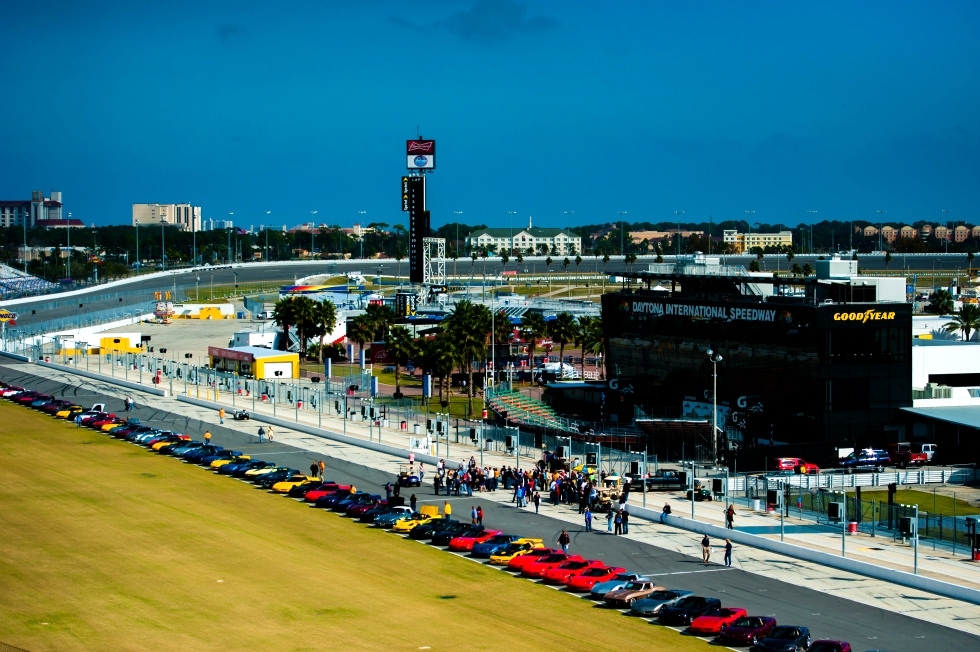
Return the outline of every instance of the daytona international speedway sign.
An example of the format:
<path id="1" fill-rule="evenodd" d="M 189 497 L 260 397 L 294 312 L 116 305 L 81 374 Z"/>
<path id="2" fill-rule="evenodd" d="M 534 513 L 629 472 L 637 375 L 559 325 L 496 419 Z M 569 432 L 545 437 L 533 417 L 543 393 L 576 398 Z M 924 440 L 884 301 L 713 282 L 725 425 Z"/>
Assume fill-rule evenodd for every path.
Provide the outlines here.
<path id="1" fill-rule="evenodd" d="M 665 316 L 672 316 L 730 321 L 774 322 L 777 318 L 777 310 L 764 308 L 667 303 L 663 302 L 629 301 L 622 303 L 621 310 L 635 314 L 644 314 L 658 317 Z"/>

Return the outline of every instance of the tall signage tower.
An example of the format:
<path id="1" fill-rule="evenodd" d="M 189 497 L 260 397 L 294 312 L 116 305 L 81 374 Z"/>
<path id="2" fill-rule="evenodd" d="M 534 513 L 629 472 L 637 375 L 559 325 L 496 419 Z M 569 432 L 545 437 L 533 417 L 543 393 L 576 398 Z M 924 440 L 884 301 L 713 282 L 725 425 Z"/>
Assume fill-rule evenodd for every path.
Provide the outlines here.
<path id="1" fill-rule="evenodd" d="M 408 249 L 410 282 L 420 284 L 427 281 L 425 270 L 426 266 L 425 245 L 424 241 L 428 236 L 430 228 L 430 214 L 426 207 L 426 194 L 425 173 L 435 170 L 435 154 L 436 144 L 434 140 L 406 140 L 406 161 L 409 175 L 402 177 L 401 191 L 402 211 L 409 213 L 409 238 Z"/>

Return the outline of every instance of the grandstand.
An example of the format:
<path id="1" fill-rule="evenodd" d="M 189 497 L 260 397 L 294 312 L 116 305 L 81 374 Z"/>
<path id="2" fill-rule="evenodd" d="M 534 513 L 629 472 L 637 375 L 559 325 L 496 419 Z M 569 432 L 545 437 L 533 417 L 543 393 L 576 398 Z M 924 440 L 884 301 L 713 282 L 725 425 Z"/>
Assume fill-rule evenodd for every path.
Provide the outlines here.
<path id="1" fill-rule="evenodd" d="M 59 285 L 14 269 L 6 265 L 0 264 L 0 300 L 8 300 L 21 297 L 48 293 L 59 289 Z"/>
<path id="2" fill-rule="evenodd" d="M 571 423 L 569 419 L 561 417 L 551 406 L 522 394 L 518 390 L 506 389 L 501 389 L 496 391 L 492 390 L 488 394 L 488 404 L 493 411 L 509 422 L 521 425 L 579 433 L 578 428 Z"/>

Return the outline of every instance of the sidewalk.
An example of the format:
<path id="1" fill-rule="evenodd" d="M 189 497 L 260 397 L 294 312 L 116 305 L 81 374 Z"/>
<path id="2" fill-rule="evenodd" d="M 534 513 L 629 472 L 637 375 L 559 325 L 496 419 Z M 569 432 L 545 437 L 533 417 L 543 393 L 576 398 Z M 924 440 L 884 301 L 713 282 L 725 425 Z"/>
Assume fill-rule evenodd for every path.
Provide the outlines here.
<path id="1" fill-rule="evenodd" d="M 976 605 L 750 547 L 738 546 L 733 555 L 734 565 L 743 570 L 942 625 L 980 636 L 980 610 Z M 407 456 L 410 433 L 393 428 L 382 428 L 381 441 L 406 451 L 401 458 L 328 439 L 330 432 L 341 433 L 343 419 L 323 414 L 322 421 L 323 437 L 276 426 L 277 443 L 375 468 L 394 475 Z M 36 365 L 13 363 L 9 366 L 16 371 L 85 385 L 120 398 L 132 394 L 138 403 L 215 425 L 218 421 L 217 406 L 211 409 L 164 397 L 136 392 L 95 381 L 72 375 L 70 369 L 51 369 Z M 980 589 L 980 562 L 966 561 L 967 552 L 958 550 L 957 556 L 919 544 L 918 574 L 973 589 Z M 911 573 L 914 564 L 911 546 L 893 541 L 890 535 L 872 537 L 863 533 L 846 536 L 846 557 Z M 631 522 L 629 538 L 700 559 L 699 534 L 635 517 Z M 842 536 L 791 516 L 785 519 L 785 542 L 840 556 Z M 737 504 L 735 529 L 779 540 L 779 516 L 755 512 Z M 672 492 L 646 493 L 646 506 L 658 512 L 665 501 L 670 501 L 674 516 L 691 517 L 691 504 L 682 493 Z M 225 427 L 256 438 L 263 416 L 272 416 L 271 407 L 257 402 L 255 410 L 238 399 L 235 405 L 252 410 L 252 421 L 238 422 L 226 417 Z M 695 521 L 724 527 L 724 502 L 703 502 L 694 504 Z M 577 507 L 542 503 L 541 513 L 577 527 L 582 526 Z M 466 462 L 472 454 L 479 462 L 480 450 L 465 437 L 451 445 L 451 457 L 444 455 L 448 463 Z M 484 466 L 513 466 L 515 456 L 495 451 L 483 451 Z M 347 420 L 346 435 L 369 441 L 368 423 Z M 482 493 L 480 498 L 510 507 L 510 492 Z M 300 424 L 316 428 L 318 414 L 300 414 Z M 643 497 L 642 493 L 632 492 L 628 504 L 640 507 Z M 293 418 L 295 411 L 278 409 L 277 418 Z M 220 404 L 229 410 L 232 398 L 222 394 Z M 372 440 L 378 441 L 378 427 L 371 427 Z M 533 461 L 521 455 L 522 468 Z"/>

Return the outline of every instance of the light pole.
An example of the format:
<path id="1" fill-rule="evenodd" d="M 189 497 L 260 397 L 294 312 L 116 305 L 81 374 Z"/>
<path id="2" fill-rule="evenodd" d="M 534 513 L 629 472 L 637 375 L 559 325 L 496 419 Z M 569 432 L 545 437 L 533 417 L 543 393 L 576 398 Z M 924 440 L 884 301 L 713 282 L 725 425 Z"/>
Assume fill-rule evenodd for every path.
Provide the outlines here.
<path id="1" fill-rule="evenodd" d="M 98 268 L 99 260 L 97 244 L 97 231 L 93 228 L 96 226 L 92 223 L 93 245 L 93 259 L 94 265 L 95 283 L 98 284 Z"/>
<path id="2" fill-rule="evenodd" d="M 714 353 L 712 349 L 707 349 L 708 360 L 713 364 L 713 388 L 712 392 L 713 414 L 712 434 L 713 454 L 714 463 L 717 464 L 718 459 L 717 448 L 718 434 L 717 411 L 717 364 L 723 360 L 723 355 Z"/>
<path id="3" fill-rule="evenodd" d="M 199 302 L 200 300 L 200 289 L 199 291 L 200 280 L 201 280 L 199 275 L 197 275 L 196 278 L 196 286 L 195 301 Z"/>
<path id="4" fill-rule="evenodd" d="M 161 268 L 164 272 L 166 268 L 165 249 L 165 231 L 166 221 L 163 217 L 160 222 L 161 226 Z"/>
<path id="5" fill-rule="evenodd" d="M 70 230 L 71 226 L 70 222 L 71 218 L 71 212 L 68 213 L 67 232 L 67 249 L 66 270 L 66 278 L 70 278 L 71 251 L 70 238 Z M 26 257 L 26 250 L 25 255 Z"/>
<path id="6" fill-rule="evenodd" d="M 363 248 L 364 226 L 361 224 L 359 234 L 359 241 L 360 251 L 359 258 L 363 260 Z M 355 212 L 361 216 L 366 215 L 367 211 L 363 210 L 359 210 Z M 363 217 L 359 219 L 364 219 Z"/>
<path id="7" fill-rule="evenodd" d="M 136 256 L 137 274 L 138 276 L 142 268 L 139 252 L 139 230 L 140 221 L 135 219 L 136 248 Z"/>
<path id="8" fill-rule="evenodd" d="M 456 235 L 454 249 L 455 254 L 454 257 L 454 269 L 453 274 L 455 278 L 457 273 L 456 268 L 456 263 L 459 256 L 460 251 L 459 244 L 459 217 L 455 217 L 456 225 Z M 465 213 L 462 211 L 452 211 L 455 216 L 463 215 Z"/>
<path id="9" fill-rule="evenodd" d="M 227 257 L 226 255 L 227 264 L 231 264 L 231 226 L 233 223 L 233 218 L 234 212 L 228 212 L 229 219 L 228 221 L 229 223 L 226 228 L 228 234 Z"/>
<path id="10" fill-rule="evenodd" d="M 880 209 L 876 211 L 879 216 L 879 251 L 882 251 L 882 228 L 884 216 L 888 211 Z"/>
<path id="11" fill-rule="evenodd" d="M 680 223 L 680 216 L 684 215 L 685 211 L 681 210 L 675 210 L 674 213 L 677 218 L 677 254 L 679 257 L 681 252 L 680 249 L 681 234 Z"/>
<path id="12" fill-rule="evenodd" d="M 267 217 L 266 220 L 266 224 L 264 225 L 265 235 L 265 249 L 264 253 L 263 262 L 268 262 L 268 237 L 269 225 L 268 221 L 270 220 L 271 211 L 266 211 L 265 213 Z"/>
<path id="13" fill-rule="evenodd" d="M 816 210 L 807 210 L 806 212 L 810 217 L 811 222 L 810 227 L 810 250 L 809 252 L 812 256 L 813 252 L 813 224 L 814 216 L 819 212 Z"/>
<path id="14" fill-rule="evenodd" d="M 310 211 L 312 223 L 311 224 L 311 248 L 310 255 L 311 261 L 314 257 L 315 243 L 315 234 L 316 230 L 315 217 L 319 212 L 316 210 L 312 210 Z"/>
<path id="15" fill-rule="evenodd" d="M 24 250 L 23 257 L 24 271 L 26 275 L 28 266 L 28 259 L 27 240 L 26 233 L 27 223 L 30 218 L 30 214 L 26 210 L 23 214 L 23 228 Z M 30 210 L 32 215 L 33 211 L 33 206 Z"/>
<path id="16" fill-rule="evenodd" d="M 619 211 L 618 214 L 620 217 L 620 237 L 621 241 L 620 246 L 620 255 L 625 255 L 624 246 L 624 219 L 628 212 L 626 211 Z"/>
<path id="17" fill-rule="evenodd" d="M 941 209 L 940 211 L 944 216 L 943 225 L 945 229 L 944 237 L 945 253 L 948 253 L 949 233 L 947 225 L 948 221 L 948 214 L 952 211 L 949 209 Z"/>

